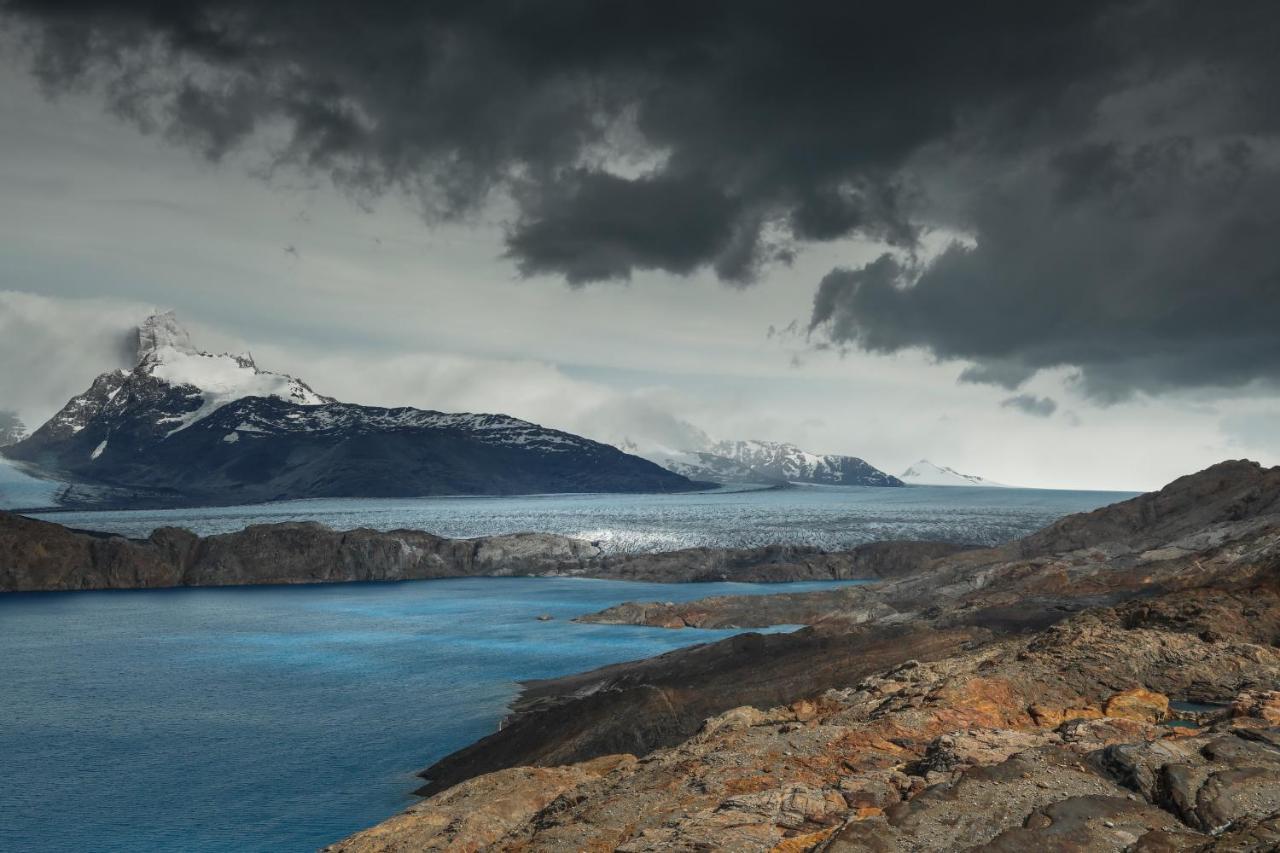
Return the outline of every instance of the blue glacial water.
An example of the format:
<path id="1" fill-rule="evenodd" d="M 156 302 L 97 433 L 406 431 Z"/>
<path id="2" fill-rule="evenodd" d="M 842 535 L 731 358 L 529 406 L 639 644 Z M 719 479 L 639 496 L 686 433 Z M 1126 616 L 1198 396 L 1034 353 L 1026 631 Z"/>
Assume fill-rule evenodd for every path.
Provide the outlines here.
<path id="1" fill-rule="evenodd" d="M 1091 509 L 1130 497 L 1133 493 L 961 487 L 882 488 L 805 486 L 780 489 L 732 489 L 677 495 L 569 495 L 395 499 L 320 499 L 245 506 L 153 511 L 50 513 L 39 517 L 78 527 L 146 537 L 157 526 L 181 525 L 202 534 L 236 531 L 249 524 L 294 520 L 317 520 L 335 528 L 422 529 L 448 537 L 469 537 L 517 531 L 555 532 L 593 540 L 614 551 L 651 551 L 696 546 L 749 546 L 782 542 L 837 549 L 875 540 L 917 538 L 992 545 L 1025 535 L 1066 514 Z"/>
<path id="2" fill-rule="evenodd" d="M 709 594 L 769 592 L 780 588 L 737 584 L 661 585 L 574 579 L 465 579 L 384 584 L 0 595 L 0 851 L 212 851 L 311 850 L 378 821 L 411 804 L 415 770 L 493 731 L 523 679 L 556 676 L 730 635 L 735 631 L 684 631 L 571 623 L 570 617 L 628 599 L 684 600 Z M 785 589 L 815 588 L 824 584 L 788 584 Z"/>
<path id="3" fill-rule="evenodd" d="M 818 586 L 666 585 L 563 579 L 467 579 L 367 585 L 0 595 L 0 851 L 192 851 L 309 850 L 376 822 L 411 804 L 416 770 L 494 730 L 522 679 L 557 676 L 726 636 L 732 631 L 683 631 L 570 623 L 568 618 L 626 600 L 684 600 L 724 592 L 764 593 Z M 203 534 L 236 530 L 252 523 L 310 519 L 337 527 L 420 528 L 451 537 L 534 530 L 582 536 L 617 551 L 790 542 L 836 548 L 878 539 L 919 538 L 994 544 L 1028 533 L 1059 517 L 1129 497 L 1110 492 L 918 487 L 898 489 L 804 487 L 778 490 L 727 490 L 683 495 L 582 495 L 394 500 L 320 500 L 194 510 L 54 513 L 42 517 L 73 526 L 144 536 L 159 525 L 181 525 Z"/>

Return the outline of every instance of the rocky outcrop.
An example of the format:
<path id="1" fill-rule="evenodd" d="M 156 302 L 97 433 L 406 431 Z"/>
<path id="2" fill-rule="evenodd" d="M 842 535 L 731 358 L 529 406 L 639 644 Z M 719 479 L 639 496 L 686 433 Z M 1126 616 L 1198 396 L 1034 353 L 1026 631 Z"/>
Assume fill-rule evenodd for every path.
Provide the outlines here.
<path id="1" fill-rule="evenodd" d="M 606 556 L 599 576 L 622 580 L 635 580 L 680 582 L 691 581 L 787 582 L 805 580 L 883 579 L 923 570 L 935 559 L 968 550 L 970 546 L 928 541 L 869 542 L 846 551 L 830 552 L 811 547 L 788 545 L 773 545 L 754 548 L 691 548 L 652 554 L 617 554 Z"/>
<path id="2" fill-rule="evenodd" d="M 1255 463 L 1231 461 L 1174 481 L 1162 490 L 1085 513 L 1068 516 L 1037 533 L 996 548 L 963 550 L 926 559 L 904 559 L 902 570 L 880 574 L 853 571 L 847 577 L 884 577 L 890 582 L 865 588 L 795 594 L 770 601 L 754 597 L 726 596 L 676 604 L 624 604 L 580 618 L 584 621 L 671 627 L 736 625 L 750 628 L 770 624 L 815 624 L 825 619 L 858 623 L 885 615 L 887 608 L 902 618 L 955 602 L 965 604 L 953 617 L 997 627 L 1002 623 L 1032 627 L 1062 618 L 1063 611 L 1123 599 L 1160 581 L 1175 585 L 1194 585 L 1208 574 L 1203 556 L 1211 555 L 1215 572 L 1224 561 L 1252 559 L 1248 548 L 1269 548 L 1280 525 L 1280 468 L 1265 469 Z"/>
<path id="3" fill-rule="evenodd" d="M 454 541 L 418 531 L 332 530 L 317 523 L 288 523 L 252 526 L 235 533 L 201 537 L 179 528 L 160 528 L 144 541 L 79 531 L 9 513 L 0 513 L 0 591 L 56 590 L 381 581 L 488 575 L 529 575 L 583 573 L 603 557 L 599 547 L 587 542 L 550 534 L 517 534 Z"/>
<path id="4" fill-rule="evenodd" d="M 951 851 L 1132 851 L 1270 850 L 1280 843 L 1280 731 L 1264 712 L 1270 702 L 1251 687 L 1280 681 L 1280 650 L 1260 639 L 1280 617 L 1280 574 L 1260 569 L 1233 602 L 1251 601 L 1261 625 L 1223 624 L 1221 634 L 1209 640 L 1176 621 L 1191 599 L 1187 591 L 1150 596 L 1143 604 L 1155 618 L 1135 622 L 1133 606 L 1118 606 L 1077 614 L 1033 635 L 994 637 L 978 644 L 957 642 L 930 661 L 908 660 L 783 705 L 736 707 L 708 717 L 692 735 L 662 749 L 567 764 L 542 786 L 502 769 L 441 792 L 394 819 L 333 846 L 334 851 L 470 849 L 520 850 Z M 542 803 L 505 822 L 500 833 L 467 834 L 466 822 L 508 793 L 526 803 Z M 1163 725 L 1158 710 L 1188 694 L 1214 698 L 1224 706 L 1192 727 Z"/>
<path id="5" fill-rule="evenodd" d="M 648 626 L 652 627 L 721 629 L 730 628 L 759 628 L 778 625 L 812 625 L 836 611 L 844 622 L 852 624 L 890 615 L 893 609 L 854 589 L 841 589 L 826 594 L 806 593 L 786 593 L 763 596 L 735 595 L 708 597 L 689 602 L 625 602 L 595 613 L 580 616 L 575 621 L 590 623 Z"/>
<path id="6" fill-rule="evenodd" d="M 1242 523 L 1270 524 L 1280 512 L 1280 467 L 1266 469 L 1251 461 L 1239 460 L 1220 463 L 1200 472 L 1178 478 L 1160 490 L 1089 512 L 1070 515 L 1019 541 L 1016 548 L 1024 556 L 1064 552 L 1085 548 L 1106 549 L 1117 546 L 1132 553 L 1161 548 L 1167 556 L 1180 552 L 1199 551 L 1240 535 Z"/>
<path id="7" fill-rule="evenodd" d="M 657 554 L 606 554 L 597 544 L 553 534 L 522 533 L 463 540 L 446 539 L 416 530 L 379 531 L 364 529 L 338 532 L 317 523 L 287 523 L 251 526 L 239 532 L 203 537 L 179 528 L 160 528 L 144 541 L 81 531 L 0 511 L 0 591 L 19 591 L 381 581 L 474 576 L 577 576 L 660 582 L 729 580 L 752 582 L 843 579 L 887 576 L 961 549 L 940 543 L 880 543 L 838 553 L 784 546 L 743 549 L 700 548 Z"/>
<path id="8" fill-rule="evenodd" d="M 1018 637 L 1021 658 L 1032 664 L 1018 727 L 1106 717 L 1109 729 L 1128 731 L 1164 718 L 1161 698 L 1141 691 L 1199 702 L 1230 702 L 1238 693 L 1274 687 L 1274 642 L 1280 631 L 1274 580 L 1280 573 L 1280 523 L 1269 495 L 1278 472 L 1250 464 L 1226 463 L 1171 485 L 1170 492 L 1067 521 L 1075 547 L 1067 552 L 1047 552 L 1055 536 L 993 549 L 965 551 L 921 563 L 921 569 L 878 584 L 794 595 L 755 597 L 756 613 L 811 626 L 788 635 L 746 636 L 529 686 L 500 731 L 424 770 L 424 794 L 433 794 L 479 773 L 512 766 L 567 764 L 619 752 L 641 755 L 672 746 L 693 735 L 705 718 L 737 706 L 771 707 L 847 686 L 908 660 L 933 662 L 998 646 Z M 743 597 L 725 597 L 680 605 L 631 605 L 643 624 L 743 624 L 748 604 Z M 1148 515 L 1154 534 L 1137 522 L 1152 504 L 1162 509 Z M 1102 728 L 1079 735 L 1101 738 Z"/>

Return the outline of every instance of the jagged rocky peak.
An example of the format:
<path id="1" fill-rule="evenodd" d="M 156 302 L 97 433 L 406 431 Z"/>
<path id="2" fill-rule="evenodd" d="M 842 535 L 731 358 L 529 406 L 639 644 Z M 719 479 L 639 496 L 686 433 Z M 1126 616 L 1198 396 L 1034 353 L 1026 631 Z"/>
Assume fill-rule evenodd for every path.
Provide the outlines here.
<path id="1" fill-rule="evenodd" d="M 317 405 L 334 401 L 316 392 L 308 385 L 298 378 L 259 369 L 249 354 L 214 354 L 198 349 L 192 342 L 189 332 L 181 324 L 173 311 L 152 313 L 138 328 L 138 367 L 134 370 L 176 386 L 192 386 L 201 392 L 207 404 L 204 414 L 231 400 L 252 396 L 273 397 L 302 405 Z"/>
<path id="2" fill-rule="evenodd" d="M 194 356 L 199 353 L 192 343 L 188 331 L 181 324 L 173 311 L 152 313 L 137 329 L 137 362 L 141 363 L 166 348 Z"/>

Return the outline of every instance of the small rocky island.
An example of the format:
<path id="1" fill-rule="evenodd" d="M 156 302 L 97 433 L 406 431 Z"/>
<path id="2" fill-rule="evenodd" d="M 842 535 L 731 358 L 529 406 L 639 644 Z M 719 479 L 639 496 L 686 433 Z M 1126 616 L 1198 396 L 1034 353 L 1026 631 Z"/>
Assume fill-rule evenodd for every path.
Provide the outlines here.
<path id="1" fill-rule="evenodd" d="M 425 770 L 424 802 L 329 849 L 346 853 L 419 850 L 822 851 L 1261 851 L 1280 846 L 1280 467 L 1226 461 L 1154 493 L 1065 520 L 1000 548 L 958 551 L 906 561 L 882 583 L 799 595 L 714 598 L 680 605 L 625 605 L 588 618 L 602 621 L 679 626 L 798 620 L 809 626 L 792 634 L 746 635 L 553 681 L 530 683 L 500 731 Z"/>

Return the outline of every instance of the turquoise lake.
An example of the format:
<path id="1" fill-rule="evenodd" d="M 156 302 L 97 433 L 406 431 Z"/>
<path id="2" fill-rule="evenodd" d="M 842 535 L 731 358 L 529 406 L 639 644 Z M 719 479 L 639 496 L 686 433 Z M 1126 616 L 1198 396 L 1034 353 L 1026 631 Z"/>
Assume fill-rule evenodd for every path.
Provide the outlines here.
<path id="1" fill-rule="evenodd" d="M 712 594 L 786 592 L 822 584 L 763 586 L 732 584 L 663 585 L 575 579 L 502 578 L 311 586 L 0 595 L 0 851 L 204 851 L 313 850 L 411 805 L 417 770 L 495 730 L 522 679 L 550 678 L 737 633 L 576 624 L 570 618 L 627 600 L 686 600 Z M 206 534 L 238 529 L 252 523 L 312 518 L 337 527 L 417 527 L 453 537 L 541 529 L 584 536 L 615 550 L 646 550 L 704 544 L 745 545 L 777 541 L 837 547 L 884 538 L 927 538 L 992 544 L 1027 533 L 1066 513 L 1093 508 L 1128 496 L 1116 493 L 950 488 L 867 489 L 815 487 L 670 495 L 323 501 L 157 512 L 56 513 L 44 516 L 61 523 L 143 537 L 158 525 L 182 525 Z"/>
<path id="2" fill-rule="evenodd" d="M 555 676 L 731 635 L 736 631 L 684 631 L 571 623 L 571 617 L 629 599 L 683 600 L 713 593 L 769 591 L 746 584 L 660 585 L 573 579 L 465 579 L 397 583 L 185 590 L 0 595 L 0 821 L 0 851 L 197 851 L 310 850 L 383 819 L 411 803 L 416 770 L 493 731 L 523 679 Z M 787 584 L 788 589 L 814 588 L 821 584 Z"/>

